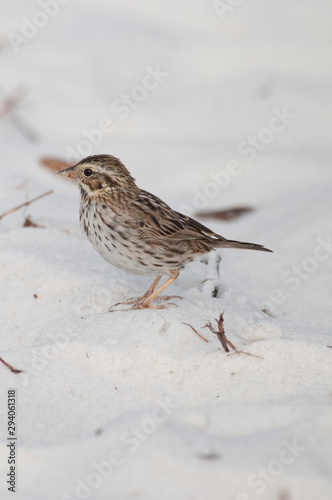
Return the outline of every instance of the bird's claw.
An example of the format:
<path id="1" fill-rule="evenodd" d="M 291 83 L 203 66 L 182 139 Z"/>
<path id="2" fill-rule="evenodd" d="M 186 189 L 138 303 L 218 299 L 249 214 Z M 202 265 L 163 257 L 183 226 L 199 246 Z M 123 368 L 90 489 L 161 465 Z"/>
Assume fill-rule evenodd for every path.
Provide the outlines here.
<path id="1" fill-rule="evenodd" d="M 115 304 L 110 307 L 109 312 L 128 311 L 137 310 L 150 309 L 154 309 L 159 310 L 167 308 L 169 306 L 174 306 L 178 307 L 178 305 L 174 303 L 170 302 L 168 304 L 162 305 L 152 305 L 149 303 L 144 302 L 146 301 L 138 301 L 132 305 L 132 307 L 125 308 L 121 309 L 113 309 L 120 305 L 131 305 L 129 302 L 129 304 L 125 302 L 123 303 L 120 302 Z M 173 298 L 181 298 L 183 297 L 171 296 L 168 296 L 164 297 L 160 297 L 160 299 L 167 301 Z M 159 297 L 158 299 L 155 300 L 159 300 Z"/>

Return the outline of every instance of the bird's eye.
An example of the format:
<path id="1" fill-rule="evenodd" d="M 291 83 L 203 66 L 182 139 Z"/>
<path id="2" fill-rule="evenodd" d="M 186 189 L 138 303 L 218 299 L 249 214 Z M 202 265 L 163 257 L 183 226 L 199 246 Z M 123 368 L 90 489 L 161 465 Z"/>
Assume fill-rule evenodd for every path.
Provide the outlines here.
<path id="1" fill-rule="evenodd" d="M 88 168 L 84 170 L 84 175 L 87 176 L 91 176 L 93 173 L 92 169 Z"/>

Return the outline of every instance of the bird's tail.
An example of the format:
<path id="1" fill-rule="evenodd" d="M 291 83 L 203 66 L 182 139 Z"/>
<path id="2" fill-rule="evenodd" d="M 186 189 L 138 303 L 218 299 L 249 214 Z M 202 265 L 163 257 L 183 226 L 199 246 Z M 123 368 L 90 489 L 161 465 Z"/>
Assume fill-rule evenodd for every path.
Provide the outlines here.
<path id="1" fill-rule="evenodd" d="M 216 241 L 216 243 L 215 247 L 218 248 L 238 248 L 242 249 L 255 250 L 269 252 L 274 252 L 271 250 L 266 248 L 262 245 L 251 243 L 235 241 L 231 240 L 223 239 L 224 240 L 220 240 Z"/>

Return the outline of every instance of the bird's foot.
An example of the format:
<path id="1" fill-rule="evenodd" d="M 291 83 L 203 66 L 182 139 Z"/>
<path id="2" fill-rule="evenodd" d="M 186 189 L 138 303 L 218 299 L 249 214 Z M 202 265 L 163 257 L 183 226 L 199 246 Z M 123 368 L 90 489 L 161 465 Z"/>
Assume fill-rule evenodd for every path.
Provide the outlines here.
<path id="1" fill-rule="evenodd" d="M 172 299 L 179 298 L 177 299 L 182 299 L 182 297 L 180 296 L 158 296 L 155 300 L 161 300 L 168 301 Z"/>
<path id="2" fill-rule="evenodd" d="M 146 294 L 142 296 L 134 299 L 129 299 L 128 301 L 122 302 L 117 303 L 111 306 L 109 310 L 110 312 L 119 311 L 125 311 L 145 309 L 165 309 L 169 305 L 173 305 L 177 307 L 177 304 L 171 303 L 164 305 L 152 305 L 148 300 L 151 295 L 147 296 Z M 154 299 L 154 301 L 168 301 L 175 298 L 183 299 L 179 296 L 159 296 Z M 126 306 L 132 305 L 133 306 L 128 308 L 122 309 L 114 309 L 121 305 Z"/>
<path id="3" fill-rule="evenodd" d="M 131 308 L 128 310 L 134 310 L 149 309 L 153 309 L 157 310 L 166 309 L 167 307 L 172 305 L 178 307 L 178 305 L 174 303 L 170 303 L 163 305 L 152 305 L 148 303 L 141 302 L 136 304 Z"/>

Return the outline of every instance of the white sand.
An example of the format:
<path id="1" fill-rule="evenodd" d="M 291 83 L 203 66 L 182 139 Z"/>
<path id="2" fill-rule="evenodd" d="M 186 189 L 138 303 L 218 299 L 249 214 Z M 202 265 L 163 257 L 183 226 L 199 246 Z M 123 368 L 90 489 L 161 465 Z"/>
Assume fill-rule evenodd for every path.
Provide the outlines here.
<path id="1" fill-rule="evenodd" d="M 1 388 L 0 393 L 1 422 L 0 499 L 33 500 L 58 499 L 141 500 L 330 500 L 332 496 L 332 350 L 332 346 L 331 113 L 331 3 L 326 0 L 218 2 L 237 6 L 220 20 L 212 2 L 73 1 L 59 7 L 59 12 L 15 54 L 5 34 L 20 29 L 42 9 L 37 2 L 3 1 L 1 21 L 1 98 L 23 81 L 31 88 L 16 112 L 37 131 L 41 140 L 30 144 L 6 117 L 0 121 L 1 153 L 0 213 L 52 188 L 54 194 L 0 220 L 1 316 L 0 357 L 23 372 L 15 375 L 0 363 Z M 94 153 L 108 153 L 121 157 L 140 185 L 160 196 L 173 207 L 190 212 L 244 205 L 255 207 L 255 211 L 233 222 L 202 221 L 227 238 L 266 244 L 275 254 L 233 250 L 221 251 L 220 279 L 216 270 L 216 252 L 206 262 L 196 262 L 187 267 L 168 291 L 184 298 L 169 309 L 108 313 L 110 305 L 145 291 L 152 280 L 125 274 L 104 262 L 81 235 L 78 223 L 78 190 L 39 165 L 41 156 L 66 157 L 69 148 L 74 148 L 106 118 L 113 121 L 113 131 L 100 136 L 100 145 L 84 145 Z M 7 389 L 16 388 L 18 438 L 16 495 L 7 490 Z M 225 354 L 216 336 L 202 326 L 218 317 L 224 311 L 226 335 L 237 348 L 251 354 Z M 250 136 L 262 137 L 256 150 L 243 143 Z M 123 94 L 131 94 L 131 106 L 119 110 Z M 21 227 L 27 215 L 43 228 Z M 209 340 L 206 344 L 184 323 L 190 323 Z M 230 181 L 222 188 L 215 179 Z M 219 285 L 218 298 L 210 294 Z"/>

